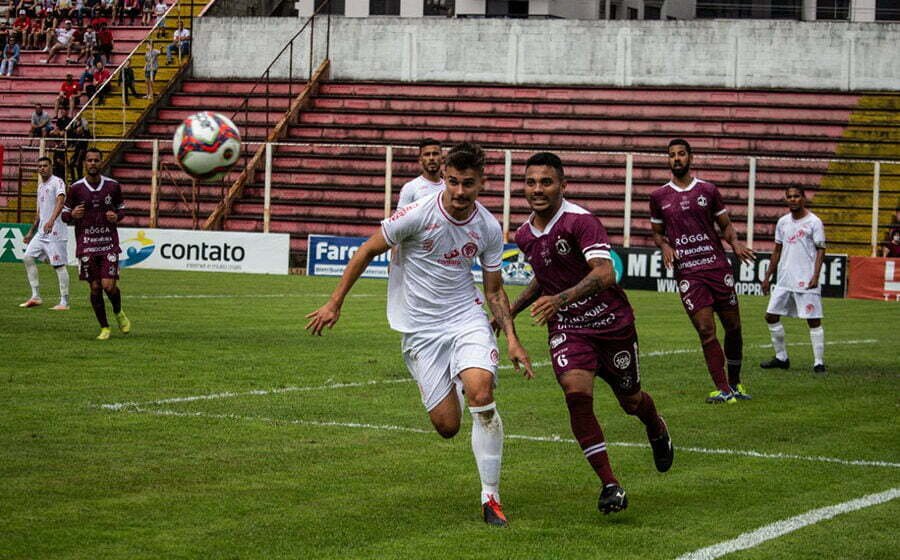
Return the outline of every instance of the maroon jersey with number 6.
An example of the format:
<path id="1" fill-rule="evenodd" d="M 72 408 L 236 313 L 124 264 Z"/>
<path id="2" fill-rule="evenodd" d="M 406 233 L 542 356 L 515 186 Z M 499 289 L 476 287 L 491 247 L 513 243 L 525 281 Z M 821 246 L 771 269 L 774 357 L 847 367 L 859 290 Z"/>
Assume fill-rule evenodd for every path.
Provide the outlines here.
<path id="1" fill-rule="evenodd" d="M 108 254 L 112 253 L 117 255 L 120 251 L 117 224 L 124 216 L 124 206 L 120 184 L 111 178 L 102 176 L 99 185 L 91 185 L 84 177 L 70 186 L 61 217 L 68 223 L 74 223 L 76 238 L 76 253 L 78 257 Z M 84 203 L 85 212 L 82 218 L 77 220 L 72 217 L 72 210 Z M 116 212 L 118 220 L 115 224 L 105 218 L 108 211 Z"/>

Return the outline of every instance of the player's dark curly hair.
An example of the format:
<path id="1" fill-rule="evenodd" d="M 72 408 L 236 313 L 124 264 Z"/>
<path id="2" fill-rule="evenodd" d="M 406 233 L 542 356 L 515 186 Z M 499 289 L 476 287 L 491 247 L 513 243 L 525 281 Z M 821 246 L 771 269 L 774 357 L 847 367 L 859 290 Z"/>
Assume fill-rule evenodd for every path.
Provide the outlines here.
<path id="1" fill-rule="evenodd" d="M 485 160 L 486 158 L 484 150 L 478 145 L 470 142 L 463 142 L 452 147 L 449 152 L 445 161 L 445 166 L 449 168 L 451 167 L 459 171 L 474 170 L 480 173 L 484 173 Z"/>
<path id="2" fill-rule="evenodd" d="M 556 154 L 549 152 L 540 152 L 531 156 L 526 163 L 526 169 L 531 166 L 548 166 L 554 168 L 560 181 L 565 181 L 565 174 L 563 164 L 560 158 Z"/>
<path id="3" fill-rule="evenodd" d="M 426 137 L 419 142 L 418 146 L 420 153 L 422 149 L 428 146 L 434 146 L 443 147 L 440 141 L 430 137 Z"/>
<path id="4" fill-rule="evenodd" d="M 682 138 L 676 138 L 669 141 L 667 149 L 671 149 L 673 146 L 680 145 L 684 146 L 688 154 L 692 154 L 692 150 L 691 146 L 688 141 Z"/>

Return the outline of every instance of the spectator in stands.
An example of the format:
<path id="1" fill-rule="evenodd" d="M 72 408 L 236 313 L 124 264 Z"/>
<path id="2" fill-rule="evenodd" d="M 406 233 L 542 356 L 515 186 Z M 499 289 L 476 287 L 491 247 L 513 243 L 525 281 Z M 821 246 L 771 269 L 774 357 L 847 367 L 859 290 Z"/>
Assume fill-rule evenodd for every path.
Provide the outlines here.
<path id="1" fill-rule="evenodd" d="M 142 16 L 141 23 L 144 27 L 151 23 L 152 19 L 154 4 L 154 0 L 141 0 L 141 14 Z"/>
<path id="2" fill-rule="evenodd" d="M 72 157 L 69 160 L 69 172 L 72 181 L 77 180 L 81 175 L 86 152 L 88 146 L 88 142 L 91 137 L 87 120 L 83 116 L 75 119 L 69 130 L 68 138 L 69 142 L 73 149 Z"/>
<path id="3" fill-rule="evenodd" d="M 125 16 L 129 16 L 129 25 L 133 26 L 136 18 L 140 15 L 141 11 L 140 0 L 124 0 L 118 21 L 119 25 L 123 25 Z"/>
<path id="4" fill-rule="evenodd" d="M 153 83 L 157 74 L 159 66 L 158 57 L 162 54 L 159 50 L 155 48 L 152 41 L 148 41 L 145 53 L 145 60 L 144 71 L 146 88 L 147 92 L 146 97 L 148 99 L 153 99 L 154 95 Z"/>
<path id="5" fill-rule="evenodd" d="M 131 66 L 131 60 L 126 58 L 121 74 L 121 85 L 124 95 L 125 106 L 129 104 L 129 93 L 135 97 L 138 97 L 138 93 L 135 88 L 135 77 L 133 68 Z"/>
<path id="6" fill-rule="evenodd" d="M 73 0 L 57 0 L 57 3 L 55 9 L 56 16 L 62 19 L 72 19 L 75 15 L 75 10 Z"/>
<path id="7" fill-rule="evenodd" d="M 61 139 L 65 137 L 66 132 L 66 128 L 72 120 L 69 116 L 69 114 L 63 107 L 59 112 L 54 124 L 54 126 L 49 133 L 49 136 L 52 137 Z"/>
<path id="8" fill-rule="evenodd" d="M 94 63 L 90 61 L 87 61 L 78 82 L 79 86 L 80 94 L 85 96 L 88 100 L 93 94 L 95 90 L 93 81 Z"/>
<path id="9" fill-rule="evenodd" d="M 168 6 L 164 0 L 157 0 L 154 6 L 154 13 L 156 17 L 156 22 L 155 26 L 157 31 L 157 38 L 165 38 L 165 16 Z"/>
<path id="10" fill-rule="evenodd" d="M 95 65 L 95 69 L 93 77 L 94 84 L 98 95 L 98 104 L 104 104 L 104 99 L 105 93 L 103 90 L 103 85 L 110 77 L 110 71 L 106 69 L 104 63 L 98 60 Z"/>
<path id="11" fill-rule="evenodd" d="M 18 64 L 20 56 L 20 48 L 16 41 L 16 37 L 10 37 L 2 50 L 2 57 L 0 57 L 0 77 L 12 76 L 14 68 Z"/>
<path id="12" fill-rule="evenodd" d="M 92 26 L 88 26 L 83 34 L 81 54 L 78 59 L 79 63 L 82 59 L 85 63 L 93 64 L 95 55 L 97 54 L 97 36 L 96 32 Z"/>
<path id="13" fill-rule="evenodd" d="M 67 57 L 70 55 L 74 40 L 75 31 L 70 20 L 66 20 L 61 28 L 55 29 L 55 35 L 52 29 L 47 31 L 46 39 L 49 49 L 45 48 L 49 52 L 45 63 L 50 63 L 58 52 L 65 49 Z"/>
<path id="14" fill-rule="evenodd" d="M 86 17 L 88 13 L 88 11 L 85 6 L 84 0 L 74 0 L 74 6 L 72 10 L 72 15 L 70 19 L 73 19 L 79 27 L 83 26 Z"/>
<path id="15" fill-rule="evenodd" d="M 10 37 L 12 36 L 10 27 L 8 23 L 4 22 L 0 22 L 0 49 L 4 48 L 9 41 Z"/>
<path id="16" fill-rule="evenodd" d="M 25 9 L 20 9 L 16 18 L 13 23 L 12 31 L 14 36 L 18 37 L 21 44 L 27 48 L 29 44 L 29 35 L 31 28 L 32 22 Z"/>
<path id="17" fill-rule="evenodd" d="M 882 248 L 882 256 L 889 258 L 900 258 L 900 224 L 895 223 L 888 233 L 888 237 Z"/>
<path id="18" fill-rule="evenodd" d="M 67 53 L 66 64 L 76 64 L 81 57 L 80 55 L 74 59 L 69 56 L 69 52 L 74 52 L 79 53 L 83 51 L 84 35 L 83 31 L 79 28 L 75 27 L 75 31 L 71 40 L 69 49 L 67 49 Z"/>
<path id="19" fill-rule="evenodd" d="M 173 42 L 167 46 L 167 64 L 172 64 L 174 53 L 180 53 L 180 56 L 187 56 L 189 53 L 191 40 L 190 35 L 190 30 L 184 28 L 183 20 L 179 20 L 177 29 L 173 35 Z"/>
<path id="20" fill-rule="evenodd" d="M 114 43 L 113 36 L 107 25 L 101 23 L 97 28 L 97 51 L 100 56 L 104 58 L 104 64 L 108 65 L 112 64 Z"/>
<path id="21" fill-rule="evenodd" d="M 24 48 L 27 50 L 36 50 L 42 48 L 44 52 L 47 52 L 49 46 L 46 41 L 47 34 L 55 28 L 50 18 L 45 17 L 38 15 L 33 16 L 35 17 L 31 17 L 31 23 L 28 34 L 29 36 L 29 44 Z M 36 10 L 36 13 L 42 13 L 44 10 Z M 41 45 L 43 42 L 43 48 Z"/>
<path id="22" fill-rule="evenodd" d="M 33 137 L 45 137 L 50 130 L 51 118 L 49 114 L 43 111 L 42 105 L 37 103 L 30 119 L 30 135 Z"/>
<path id="23" fill-rule="evenodd" d="M 54 111 L 59 115 L 60 110 L 67 110 L 74 115 L 75 105 L 80 90 L 71 73 L 69 73 L 61 85 L 55 104 Z"/>

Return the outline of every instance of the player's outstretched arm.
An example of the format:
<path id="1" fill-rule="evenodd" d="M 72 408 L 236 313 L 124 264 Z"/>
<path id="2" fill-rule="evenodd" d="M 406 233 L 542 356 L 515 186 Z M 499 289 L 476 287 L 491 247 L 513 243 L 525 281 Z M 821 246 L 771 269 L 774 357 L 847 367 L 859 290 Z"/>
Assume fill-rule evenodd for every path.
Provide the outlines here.
<path id="1" fill-rule="evenodd" d="M 748 248 L 742 243 L 738 239 L 737 233 L 731 222 L 727 212 L 723 212 L 717 216 L 716 220 L 719 227 L 722 232 L 722 236 L 725 240 L 732 248 L 737 257 L 743 262 L 748 263 L 754 262 L 756 258 L 755 252 Z"/>
<path id="2" fill-rule="evenodd" d="M 522 311 L 530 305 L 543 293 L 537 281 L 534 277 L 529 284 L 519 295 L 511 306 L 510 311 L 513 320 Z M 491 327 L 495 334 L 499 334 L 502 329 L 496 318 L 492 318 L 491 323 Z"/>
<path id="3" fill-rule="evenodd" d="M 338 284 L 335 288 L 328 302 L 316 310 L 305 316 L 309 321 L 304 328 L 313 335 L 321 335 L 324 328 L 332 328 L 339 318 L 342 305 L 347 294 L 365 270 L 371 261 L 377 256 L 385 252 L 390 248 L 380 229 L 365 242 L 350 260 Z"/>
<path id="4" fill-rule="evenodd" d="M 503 289 L 501 271 L 497 271 L 485 271 L 483 274 L 485 295 L 494 320 L 506 334 L 509 357 L 516 371 L 521 371 L 521 367 L 524 366 L 524 376 L 529 379 L 535 377 L 528 353 L 521 344 L 516 333 L 507 294 Z"/>
<path id="5" fill-rule="evenodd" d="M 652 233 L 654 242 L 657 247 L 659 247 L 662 253 L 663 263 L 666 268 L 670 269 L 673 267 L 675 260 L 675 254 L 674 250 L 669 243 L 668 239 L 665 235 L 665 225 L 659 223 L 651 222 Z"/>
<path id="6" fill-rule="evenodd" d="M 539 297 L 531 307 L 531 315 L 536 324 L 544 324 L 564 306 L 572 301 L 576 301 L 606 289 L 615 283 L 615 271 L 611 261 L 607 259 L 593 258 L 587 262 L 591 268 L 587 275 L 574 286 L 555 295 L 547 295 Z"/>

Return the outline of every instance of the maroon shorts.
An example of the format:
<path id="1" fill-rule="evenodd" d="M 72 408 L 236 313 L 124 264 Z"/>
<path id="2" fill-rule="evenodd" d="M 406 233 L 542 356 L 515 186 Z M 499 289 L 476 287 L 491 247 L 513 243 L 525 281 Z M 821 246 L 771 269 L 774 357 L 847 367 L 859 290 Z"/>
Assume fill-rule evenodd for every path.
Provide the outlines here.
<path id="1" fill-rule="evenodd" d="M 118 255 L 113 253 L 99 255 L 83 256 L 79 258 L 79 279 L 90 282 L 105 279 L 119 279 L 119 273 Z"/>
<path id="2" fill-rule="evenodd" d="M 608 383 L 616 395 L 630 395 L 640 390 L 640 379 L 637 334 L 633 324 L 611 333 L 602 333 L 559 331 L 551 333 L 549 337 L 551 359 L 555 374 L 558 378 L 572 369 L 591 371 Z"/>
<path id="3" fill-rule="evenodd" d="M 711 307 L 717 311 L 725 309 L 736 308 L 738 305 L 736 293 L 734 289 L 734 279 L 733 272 L 729 269 L 718 269 L 687 274 L 683 274 L 678 280 L 678 287 L 682 303 L 688 315 L 692 315 L 704 307 Z"/>

